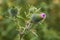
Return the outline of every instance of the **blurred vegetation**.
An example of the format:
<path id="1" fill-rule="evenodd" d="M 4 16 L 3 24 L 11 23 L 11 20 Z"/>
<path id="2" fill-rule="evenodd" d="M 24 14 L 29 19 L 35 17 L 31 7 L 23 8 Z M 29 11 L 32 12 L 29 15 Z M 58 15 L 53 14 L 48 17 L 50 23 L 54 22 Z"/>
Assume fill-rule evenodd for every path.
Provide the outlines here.
<path id="1" fill-rule="evenodd" d="M 60 40 L 60 0 L 0 0 L 0 40 Z M 31 23 L 31 24 L 29 27 L 28 23 L 29 25 L 29 23 L 31 19 L 31 15 L 33 14 L 37 14 L 41 13 L 42 12 L 46 13 L 47 17 L 45 18 L 47 19 L 42 22 L 36 23 L 38 24 Z M 27 24 L 28 26 L 27 28 Z M 31 29 L 30 27 L 31 26 Z"/>

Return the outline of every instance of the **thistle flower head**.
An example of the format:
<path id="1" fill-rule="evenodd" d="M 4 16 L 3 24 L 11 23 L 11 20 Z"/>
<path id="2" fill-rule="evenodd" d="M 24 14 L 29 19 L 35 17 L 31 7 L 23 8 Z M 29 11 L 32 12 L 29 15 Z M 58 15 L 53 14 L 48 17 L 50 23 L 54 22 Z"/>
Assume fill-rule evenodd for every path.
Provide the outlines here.
<path id="1" fill-rule="evenodd" d="M 44 13 L 42 13 L 40 14 L 41 18 L 45 19 L 46 18 L 46 14 Z"/>

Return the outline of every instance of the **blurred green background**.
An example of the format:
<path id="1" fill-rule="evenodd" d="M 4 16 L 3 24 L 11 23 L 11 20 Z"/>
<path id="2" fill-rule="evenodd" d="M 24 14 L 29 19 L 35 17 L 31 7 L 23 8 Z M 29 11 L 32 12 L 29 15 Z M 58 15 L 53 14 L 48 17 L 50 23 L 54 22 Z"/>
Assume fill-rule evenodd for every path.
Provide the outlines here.
<path id="1" fill-rule="evenodd" d="M 60 0 L 0 0 L 0 40 L 60 40 Z M 29 21 L 31 17 L 31 14 L 34 14 L 36 12 L 33 10 L 38 10 L 37 13 L 43 12 L 46 13 L 47 17 L 46 16 L 46 20 L 43 20 L 45 21 L 41 24 L 38 24 L 36 27 L 34 23 L 33 27 L 29 30 L 27 30 L 25 31 L 24 30 L 24 29 L 26 26 L 27 21 Z M 13 7 L 17 8 L 18 9 L 14 9 L 19 13 L 17 14 L 10 13 L 10 11 L 9 10 Z M 22 34 L 21 36 L 20 31 L 23 31 L 25 32 L 23 33 L 25 34 Z M 31 11 L 30 9 L 31 7 Z M 39 9 L 40 7 L 40 11 Z"/>

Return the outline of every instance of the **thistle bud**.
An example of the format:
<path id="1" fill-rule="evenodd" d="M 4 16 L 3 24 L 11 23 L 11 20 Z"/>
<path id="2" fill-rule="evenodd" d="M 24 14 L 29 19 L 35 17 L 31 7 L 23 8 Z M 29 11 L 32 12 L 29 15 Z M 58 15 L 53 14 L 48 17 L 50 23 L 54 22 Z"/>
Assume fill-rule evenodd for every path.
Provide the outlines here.
<path id="1" fill-rule="evenodd" d="M 37 23 L 41 21 L 46 18 L 46 14 L 44 13 L 40 13 L 42 14 L 32 14 L 31 22 L 32 20 L 32 22 Z"/>
<path id="2" fill-rule="evenodd" d="M 9 11 L 9 12 L 12 16 L 16 16 L 18 12 L 18 9 L 14 7 L 12 7 Z"/>

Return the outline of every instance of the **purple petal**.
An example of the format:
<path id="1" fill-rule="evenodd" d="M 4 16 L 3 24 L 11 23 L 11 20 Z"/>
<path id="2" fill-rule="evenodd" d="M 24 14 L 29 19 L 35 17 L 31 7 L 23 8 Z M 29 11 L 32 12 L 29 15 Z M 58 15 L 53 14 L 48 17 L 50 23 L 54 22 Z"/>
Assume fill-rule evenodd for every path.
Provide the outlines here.
<path id="1" fill-rule="evenodd" d="M 46 14 L 44 13 L 42 13 L 40 14 L 41 18 L 46 18 Z"/>

